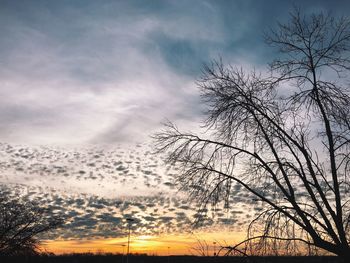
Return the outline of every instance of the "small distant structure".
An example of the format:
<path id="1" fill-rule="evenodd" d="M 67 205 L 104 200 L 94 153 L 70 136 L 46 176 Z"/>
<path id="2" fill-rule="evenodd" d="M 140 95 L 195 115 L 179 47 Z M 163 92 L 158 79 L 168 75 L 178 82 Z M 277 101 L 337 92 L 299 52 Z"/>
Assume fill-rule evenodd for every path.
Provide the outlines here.
<path id="1" fill-rule="evenodd" d="M 127 245 L 124 244 L 119 245 L 122 247 L 122 263 L 124 263 L 125 250 L 125 246 Z"/>
<path id="2" fill-rule="evenodd" d="M 126 220 L 128 224 L 128 236 L 127 251 L 127 263 L 129 263 L 129 259 L 130 245 L 130 239 L 131 229 L 131 225 L 135 220 L 132 218 L 127 218 Z"/>

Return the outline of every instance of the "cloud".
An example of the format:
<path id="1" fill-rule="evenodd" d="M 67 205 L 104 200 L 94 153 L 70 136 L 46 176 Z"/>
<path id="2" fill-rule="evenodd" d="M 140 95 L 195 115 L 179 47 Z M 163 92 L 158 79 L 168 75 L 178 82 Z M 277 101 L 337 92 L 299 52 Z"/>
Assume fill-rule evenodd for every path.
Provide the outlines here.
<path id="1" fill-rule="evenodd" d="M 94 237 L 122 237 L 126 235 L 127 224 L 126 219 L 131 217 L 135 219 L 135 224 L 131 227 L 137 235 L 174 233 L 190 231 L 196 218 L 203 220 L 201 227 L 212 227 L 218 224 L 230 225 L 234 228 L 244 227 L 251 217 L 260 212 L 260 207 L 252 209 L 250 205 L 253 199 L 237 185 L 233 187 L 231 207 L 221 204 L 216 207 L 209 207 L 199 210 L 198 204 L 189 202 L 186 195 L 173 189 L 174 173 L 173 169 L 161 167 L 159 159 L 151 155 L 147 148 L 143 144 L 138 147 L 114 147 L 107 150 L 99 147 L 86 147 L 70 150 L 60 147 L 37 146 L 33 147 L 0 143 L 0 151 L 2 159 L 0 163 L 0 191 L 5 193 L 9 196 L 19 196 L 28 201 L 33 201 L 50 209 L 54 214 L 61 215 L 64 219 L 65 224 L 63 228 L 54 233 L 48 234 L 44 238 L 80 239 Z"/>
<path id="2" fill-rule="evenodd" d="M 193 96 L 190 78 L 174 73 L 164 59 L 163 52 L 157 51 L 157 40 L 152 38 L 153 32 L 167 31 L 166 23 L 158 18 L 150 18 L 146 15 L 138 14 L 130 15 L 122 13 L 112 17 L 105 14 L 104 8 L 100 8 L 96 16 L 92 17 L 78 8 L 67 9 L 59 5 L 57 13 L 48 7 L 40 5 L 37 11 L 32 8 L 17 21 L 16 16 L 24 10 L 15 11 L 9 7 L 7 15 L 3 20 L 2 27 L 13 44 L 9 45 L 6 40 L 1 42 L 3 61 L 7 66 L 0 71 L 1 83 L 1 104 L 7 111 L 1 111 L 2 129 L 1 136 L 4 140 L 17 142 L 50 143 L 107 143 L 125 141 L 141 141 L 148 137 L 148 132 L 153 131 L 165 117 L 174 117 L 179 120 L 177 113 L 180 108 L 188 112 L 187 116 L 183 115 L 179 118 L 188 119 L 199 112 L 191 113 L 192 108 L 196 108 L 189 97 Z M 175 27 L 172 21 L 168 27 Z M 78 19 L 72 20 L 72 15 Z"/>
<path id="3" fill-rule="evenodd" d="M 28 1 L 24 3 L 13 1 L 2 1 L 0 20 L 0 31 L 5 37 L 0 39 L 0 104 L 1 140 L 18 143 L 53 144 L 72 144 L 130 142 L 147 140 L 148 135 L 159 128 L 159 123 L 166 118 L 189 126 L 200 117 L 202 109 L 194 82 L 199 75 L 202 65 L 221 55 L 227 63 L 261 66 L 265 64 L 275 54 L 264 45 L 262 39 L 262 30 L 276 23 L 276 19 L 285 20 L 292 4 L 272 0 L 273 9 L 268 5 L 254 1 L 190 1 L 153 1 L 147 4 L 142 1 L 106 1 L 99 3 L 92 1 L 63 1 L 48 3 L 44 1 Z M 319 10 L 327 10 L 331 5 L 326 1 L 317 1 Z M 306 11 L 315 9 L 315 1 L 304 3 Z M 342 2 L 342 8 L 349 8 L 349 4 Z M 338 13 L 340 7 L 333 7 Z"/>

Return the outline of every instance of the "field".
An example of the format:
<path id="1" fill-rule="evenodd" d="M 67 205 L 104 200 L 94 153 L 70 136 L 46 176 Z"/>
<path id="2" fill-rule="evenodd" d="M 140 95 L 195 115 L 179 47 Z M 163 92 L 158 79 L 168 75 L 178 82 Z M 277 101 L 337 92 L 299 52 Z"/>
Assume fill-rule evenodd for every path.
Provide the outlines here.
<path id="1" fill-rule="evenodd" d="M 237 263 L 241 262 L 258 263 L 329 263 L 335 263 L 342 262 L 336 257 L 252 257 L 248 258 L 238 257 L 208 257 L 186 256 L 148 256 L 140 255 L 138 256 L 130 256 L 128 261 L 131 263 L 230 263 L 228 262 Z M 43 256 L 21 257 L 0 257 L 0 262 L 3 263 L 56 263 L 127 263 L 127 259 L 126 256 L 118 255 L 63 255 L 61 256 Z"/>

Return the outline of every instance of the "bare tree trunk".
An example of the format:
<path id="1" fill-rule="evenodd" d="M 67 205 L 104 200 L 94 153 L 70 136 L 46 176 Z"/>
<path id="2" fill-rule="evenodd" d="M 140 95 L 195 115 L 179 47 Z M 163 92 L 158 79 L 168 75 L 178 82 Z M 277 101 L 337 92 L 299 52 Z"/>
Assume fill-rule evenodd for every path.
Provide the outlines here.
<path id="1" fill-rule="evenodd" d="M 344 18 L 336 19 L 322 14 L 305 17 L 296 9 L 291 15 L 291 22 L 283 25 L 279 24 L 279 31 L 272 31 L 266 42 L 278 49 L 283 55 L 270 64 L 271 76 L 263 77 L 254 71 L 247 73 L 241 69 L 223 65 L 221 61 L 215 61 L 204 69 L 204 74 L 198 83 L 203 101 L 209 107 L 204 121 L 207 132 L 200 136 L 190 133 L 182 133 L 173 123 L 168 123 L 165 130 L 155 135 L 157 151 L 167 153 L 166 161 L 170 164 L 178 164 L 181 172 L 177 177 L 178 185 L 200 204 L 200 208 L 230 202 L 233 195 L 238 195 L 244 191 L 255 198 L 264 207 L 249 224 L 247 242 L 260 246 L 265 253 L 274 253 L 276 247 L 289 249 L 296 241 L 302 246 L 324 250 L 339 256 L 345 262 L 350 262 L 349 242 L 350 236 L 350 152 L 350 90 L 341 84 L 345 80 L 337 81 L 342 77 L 346 77 L 350 69 L 350 20 Z M 287 82 L 296 89 L 287 94 L 283 85 Z M 228 250 L 241 248 L 237 246 L 227 246 Z M 240 186 L 240 191 L 233 191 L 234 186 Z M 331 72 L 335 73 L 333 79 L 329 79 Z"/>

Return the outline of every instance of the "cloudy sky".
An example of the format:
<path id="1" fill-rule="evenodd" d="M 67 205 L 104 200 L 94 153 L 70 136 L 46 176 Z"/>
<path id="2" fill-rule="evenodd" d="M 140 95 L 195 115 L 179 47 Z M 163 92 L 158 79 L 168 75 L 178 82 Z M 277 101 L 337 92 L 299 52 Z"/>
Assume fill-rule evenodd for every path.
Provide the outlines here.
<path id="1" fill-rule="evenodd" d="M 166 118 L 185 125 L 198 120 L 202 110 L 194 83 L 199 76 L 203 64 L 221 56 L 225 63 L 261 68 L 275 55 L 263 42 L 263 32 L 274 26 L 277 20 L 285 21 L 294 4 L 300 5 L 305 12 L 330 11 L 347 14 L 350 5 L 342 1 L 268 1 L 142 1 L 8 1 L 0 0 L 0 64 L 0 137 L 2 141 L 15 143 L 44 144 L 67 144 L 143 142 Z"/>
<path id="2" fill-rule="evenodd" d="M 185 129 L 195 129 L 202 116 L 205 106 L 201 104 L 195 82 L 199 77 L 204 64 L 221 57 L 225 63 L 248 68 L 262 69 L 277 54 L 263 42 L 263 33 L 275 26 L 277 21 L 287 21 L 289 12 L 297 5 L 306 13 L 331 11 L 336 16 L 350 14 L 350 4 L 346 1 L 282 1 L 276 0 L 262 1 L 254 0 L 216 1 L 155 1 L 150 0 L 128 1 L 29 1 L 0 0 L 0 139 L 1 145 L 0 182 L 5 190 L 14 193 L 18 191 L 28 198 L 43 200 L 66 216 L 68 225 L 51 239 L 76 243 L 66 243 L 65 251 L 79 246 L 88 247 L 83 241 L 87 238 L 105 239 L 102 248 L 107 244 L 122 244 L 125 233 L 124 219 L 131 215 L 139 220 L 134 233 L 146 240 L 164 233 L 183 235 L 195 215 L 183 196 L 179 196 L 172 182 L 172 175 L 177 172 L 162 166 L 160 157 L 150 155 L 148 143 L 150 135 L 161 128 L 161 122 L 170 119 Z M 217 221 L 207 223 L 214 228 L 216 222 L 232 225 L 233 220 L 238 220 L 239 209 L 230 214 L 222 213 L 216 216 Z M 160 248 L 169 246 L 155 239 Z M 238 228 L 245 222 L 242 218 L 238 224 Z M 98 246 L 94 243 L 89 248 Z"/>

